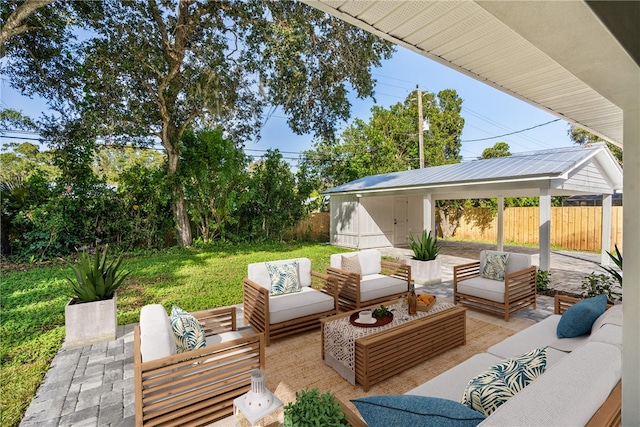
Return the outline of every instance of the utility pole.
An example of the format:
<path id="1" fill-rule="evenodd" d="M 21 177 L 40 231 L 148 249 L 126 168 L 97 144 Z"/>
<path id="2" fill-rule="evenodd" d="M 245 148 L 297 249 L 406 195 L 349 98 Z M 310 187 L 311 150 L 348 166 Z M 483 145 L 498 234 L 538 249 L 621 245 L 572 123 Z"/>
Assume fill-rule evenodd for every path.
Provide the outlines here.
<path id="1" fill-rule="evenodd" d="M 423 123 L 422 98 L 422 93 L 416 84 L 417 93 L 418 107 L 418 131 L 419 145 L 419 149 L 420 169 L 424 168 L 424 152 L 423 129 Z"/>

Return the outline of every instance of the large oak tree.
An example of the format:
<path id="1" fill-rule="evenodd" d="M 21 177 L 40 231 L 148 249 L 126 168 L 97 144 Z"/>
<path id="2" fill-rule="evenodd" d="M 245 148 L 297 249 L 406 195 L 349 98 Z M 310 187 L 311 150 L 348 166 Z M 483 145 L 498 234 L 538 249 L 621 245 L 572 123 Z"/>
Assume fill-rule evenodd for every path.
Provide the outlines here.
<path id="1" fill-rule="evenodd" d="M 81 121 L 97 136 L 116 142 L 161 143 L 167 154 L 167 174 L 172 177 L 173 205 L 180 244 L 191 244 L 191 231 L 179 175 L 182 135 L 189 128 L 222 126 L 229 138 L 243 141 L 258 134 L 263 123 L 263 113 L 267 106 L 279 106 L 287 114 L 289 126 L 296 133 L 313 133 L 331 139 L 337 123 L 349 117 L 350 107 L 347 95 L 351 89 L 360 97 L 373 96 L 374 81 L 369 70 L 391 55 L 393 47 L 375 36 L 303 4 L 289 1 L 267 2 L 260 0 L 199 1 L 195 0 L 102 1 L 101 10 L 84 23 L 91 31 L 81 33 L 78 42 L 70 42 L 61 55 L 43 65 L 35 51 L 28 55 L 16 48 L 10 56 L 12 85 L 46 97 L 56 109 Z M 19 43 L 19 36 L 11 40 Z"/>

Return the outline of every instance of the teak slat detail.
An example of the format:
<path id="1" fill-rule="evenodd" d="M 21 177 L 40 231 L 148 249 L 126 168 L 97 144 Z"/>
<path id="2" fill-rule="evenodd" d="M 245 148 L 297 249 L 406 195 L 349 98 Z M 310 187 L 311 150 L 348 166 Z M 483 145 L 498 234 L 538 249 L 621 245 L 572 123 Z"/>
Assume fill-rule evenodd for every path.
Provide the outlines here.
<path id="1" fill-rule="evenodd" d="M 140 326 L 134 328 L 134 384 L 136 420 L 136 426 L 195 426 L 208 424 L 233 414 L 233 400 L 250 390 L 252 370 L 265 368 L 264 334 L 249 328 L 240 331 L 241 337 L 206 347 L 142 363 Z M 203 324 L 206 337 L 222 332 L 236 330 L 235 307 L 209 310 L 192 314 Z"/>
<path id="2" fill-rule="evenodd" d="M 278 323 L 270 323 L 269 312 L 269 291 L 255 282 L 246 277 L 243 281 L 243 291 L 244 317 L 245 323 L 250 325 L 259 332 L 264 332 L 266 345 L 269 345 L 271 339 L 290 335 L 317 328 L 320 324 L 320 319 L 337 314 L 338 302 L 337 292 L 339 285 L 339 279 L 328 275 L 312 271 L 311 273 L 314 288 L 334 298 L 334 309 L 327 311 Z"/>

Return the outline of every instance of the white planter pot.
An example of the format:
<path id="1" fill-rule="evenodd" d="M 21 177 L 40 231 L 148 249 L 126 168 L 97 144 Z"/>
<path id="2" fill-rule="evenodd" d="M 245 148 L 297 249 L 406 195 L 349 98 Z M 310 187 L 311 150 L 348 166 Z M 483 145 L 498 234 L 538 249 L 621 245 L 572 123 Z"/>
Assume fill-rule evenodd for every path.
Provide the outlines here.
<path id="1" fill-rule="evenodd" d="M 112 299 L 85 303 L 76 303 L 73 299 L 69 301 L 65 308 L 65 318 L 66 334 L 64 348 L 71 348 L 83 346 L 104 341 L 115 340 L 116 336 L 117 321 L 116 302 L 116 294 Z"/>
<path id="2" fill-rule="evenodd" d="M 440 283 L 442 275 L 442 263 L 440 259 L 436 258 L 435 260 L 427 261 L 421 261 L 413 259 L 407 260 L 407 264 L 411 266 L 411 279 L 417 284 L 426 285 Z"/>

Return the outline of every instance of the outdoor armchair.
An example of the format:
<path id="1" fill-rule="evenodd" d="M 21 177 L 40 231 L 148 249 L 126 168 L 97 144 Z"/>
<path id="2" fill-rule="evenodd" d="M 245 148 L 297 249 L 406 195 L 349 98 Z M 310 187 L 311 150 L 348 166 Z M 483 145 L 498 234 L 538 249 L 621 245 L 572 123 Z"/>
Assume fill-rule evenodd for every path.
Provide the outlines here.
<path id="1" fill-rule="evenodd" d="M 402 263 L 383 260 L 380 251 L 373 249 L 356 252 L 333 254 L 330 258 L 330 266 L 326 269 L 329 276 L 336 278 L 340 287 L 338 295 L 340 307 L 347 310 L 359 309 L 364 306 L 372 305 L 403 297 L 407 295 L 411 281 L 411 267 Z"/>
<path id="2" fill-rule="evenodd" d="M 524 254 L 490 251 L 482 250 L 480 256 L 480 261 L 454 266 L 454 274 L 453 287 L 455 304 L 460 303 L 467 306 L 493 314 L 502 315 L 507 322 L 512 314 L 531 306 L 536 309 L 536 267 L 532 265 L 530 255 Z M 500 273 L 492 261 L 498 258 L 504 259 L 505 255 L 507 260 Z"/>
<path id="3" fill-rule="evenodd" d="M 142 307 L 139 326 L 134 328 L 134 372 L 135 418 L 137 426 L 150 425 L 206 425 L 233 414 L 233 400 L 251 389 L 251 371 L 265 368 L 265 352 L 264 335 L 249 328 L 237 331 L 235 307 L 215 309 L 191 313 L 203 327 L 207 345 L 203 348 L 177 353 L 176 344 L 172 325 L 163 306 L 156 303 Z"/>
<path id="4" fill-rule="evenodd" d="M 311 261 L 307 258 L 248 264 L 248 275 L 243 281 L 244 322 L 249 324 L 256 330 L 264 333 L 267 347 L 272 338 L 280 337 L 312 329 L 320 326 L 320 319 L 337 313 L 338 303 L 337 297 L 338 279 L 311 270 Z M 296 265 L 294 269 L 297 273 L 295 280 L 298 280 L 297 287 L 287 292 L 276 295 L 279 286 L 269 272 L 269 268 L 274 269 L 290 267 Z"/>

